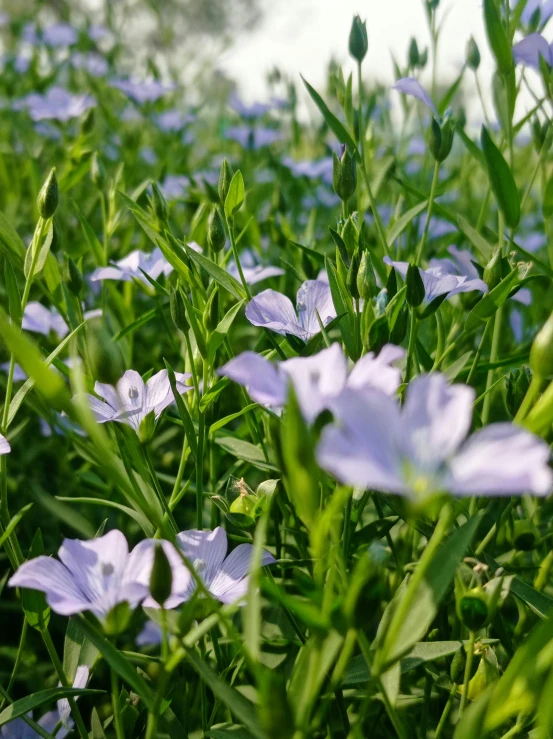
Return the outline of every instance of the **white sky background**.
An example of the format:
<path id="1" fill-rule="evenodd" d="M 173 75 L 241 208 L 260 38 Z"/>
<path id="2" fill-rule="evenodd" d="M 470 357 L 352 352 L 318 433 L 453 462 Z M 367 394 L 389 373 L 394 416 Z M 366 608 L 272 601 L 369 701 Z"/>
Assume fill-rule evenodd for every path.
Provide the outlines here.
<path id="1" fill-rule="evenodd" d="M 267 97 L 266 74 L 275 65 L 286 71 L 296 80 L 300 94 L 300 73 L 316 88 L 322 91 L 329 58 L 333 55 L 343 64 L 345 73 L 353 69 L 348 53 L 348 38 L 353 15 L 357 13 L 368 22 L 369 50 L 362 67 L 366 73 L 387 84 L 394 84 L 391 51 L 402 65 L 406 64 L 409 42 L 414 35 L 421 50 L 429 44 L 429 32 L 422 0 L 267 0 L 263 22 L 254 32 L 241 38 L 221 58 L 218 66 L 238 82 L 246 100 L 263 99 Z M 494 64 L 487 42 L 483 21 L 482 0 L 441 0 L 437 15 L 442 25 L 438 55 L 438 80 L 453 82 L 464 61 L 466 41 L 473 35 L 478 44 L 482 58 L 479 74 L 488 110 L 493 115 L 490 87 Z M 480 107 L 476 98 L 467 114 L 474 123 L 481 120 Z M 532 108 L 532 99 L 526 94 L 520 101 L 519 113 Z M 465 89 L 476 93 L 471 72 L 465 76 Z M 429 81 L 431 73 L 430 57 L 421 82 Z M 539 90 L 540 86 L 534 79 L 533 89 Z M 399 93 L 391 92 L 392 100 Z"/>

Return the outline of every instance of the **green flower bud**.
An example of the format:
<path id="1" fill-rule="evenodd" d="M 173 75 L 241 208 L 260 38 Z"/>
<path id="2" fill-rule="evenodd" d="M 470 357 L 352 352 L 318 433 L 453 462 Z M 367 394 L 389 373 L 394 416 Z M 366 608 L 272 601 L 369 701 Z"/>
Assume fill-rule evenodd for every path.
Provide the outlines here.
<path id="1" fill-rule="evenodd" d="M 99 190 L 103 190 L 105 187 L 107 179 L 105 168 L 102 160 L 98 152 L 94 152 L 91 162 L 90 173 L 91 179 L 93 183 Z"/>
<path id="2" fill-rule="evenodd" d="M 476 42 L 472 36 L 467 43 L 466 50 L 466 62 L 467 66 L 475 71 L 480 67 L 481 57 L 478 46 Z"/>
<path id="3" fill-rule="evenodd" d="M 499 248 L 492 255 L 490 260 L 484 269 L 483 278 L 489 289 L 491 290 L 498 285 L 502 278 L 502 258 Z"/>
<path id="4" fill-rule="evenodd" d="M 172 588 L 172 570 L 166 554 L 161 544 L 155 544 L 153 564 L 150 577 L 149 587 L 152 598 L 162 607 L 171 594 Z"/>
<path id="5" fill-rule="evenodd" d="M 84 285 L 83 278 L 81 272 L 72 258 L 65 254 L 65 281 L 69 290 L 75 297 L 79 297 L 82 293 Z"/>
<path id="6" fill-rule="evenodd" d="M 418 67 L 423 70 L 426 66 L 428 61 L 428 48 L 425 48 L 421 53 L 419 50 L 419 60 Z"/>
<path id="7" fill-rule="evenodd" d="M 368 250 L 364 250 L 362 253 L 358 271 L 357 274 L 357 290 L 361 298 L 366 301 L 371 299 L 376 296 L 378 289 L 374 270 L 370 253 Z"/>
<path id="8" fill-rule="evenodd" d="M 408 54 L 408 63 L 409 67 L 414 68 L 418 67 L 420 62 L 420 55 L 418 45 L 416 39 L 413 37 L 410 42 Z"/>
<path id="9" fill-rule="evenodd" d="M 234 173 L 231 167 L 225 158 L 221 166 L 219 179 L 218 184 L 218 192 L 221 203 L 224 205 L 228 192 L 232 178 Z"/>
<path id="10" fill-rule="evenodd" d="M 389 326 L 385 314 L 374 320 L 369 329 L 368 342 L 368 348 L 375 353 L 379 352 L 382 347 L 389 342 Z"/>
<path id="11" fill-rule="evenodd" d="M 91 371 L 94 378 L 105 384 L 115 385 L 125 371 L 125 367 L 122 353 L 118 344 L 114 342 L 112 337 L 102 319 L 87 322 L 87 345 Z"/>
<path id="12" fill-rule="evenodd" d="M 59 200 L 59 190 L 56 175 L 56 169 L 52 168 L 51 172 L 42 187 L 38 195 L 37 204 L 40 216 L 44 219 L 48 219 L 53 216 L 57 208 Z"/>
<path id="13" fill-rule="evenodd" d="M 489 596 L 482 588 L 476 587 L 462 595 L 457 604 L 458 615 L 463 624 L 471 631 L 477 631 L 485 626 L 491 616 L 489 604 Z"/>
<path id="14" fill-rule="evenodd" d="M 207 330 L 211 333 L 215 330 L 219 322 L 219 290 L 215 289 L 211 294 L 205 306 L 203 316 L 204 324 Z"/>
<path id="15" fill-rule="evenodd" d="M 346 147 L 342 145 L 340 157 L 333 153 L 333 188 L 337 195 L 343 202 L 347 202 L 351 197 L 355 191 L 357 182 L 356 165 L 354 158 L 349 153 Z"/>
<path id="16" fill-rule="evenodd" d="M 540 378 L 546 378 L 553 375 L 553 312 L 547 320 L 544 325 L 535 338 L 530 351 L 530 366 L 532 374 Z"/>
<path id="17" fill-rule="evenodd" d="M 515 549 L 519 551 L 532 551 L 541 541 L 540 533 L 536 526 L 529 519 L 515 521 L 509 535 L 510 542 Z"/>
<path id="18" fill-rule="evenodd" d="M 342 231 L 342 239 L 345 245 L 348 257 L 352 257 L 358 247 L 358 232 L 352 216 L 347 219 Z"/>
<path id="19" fill-rule="evenodd" d="M 390 342 L 396 345 L 401 344 L 407 333 L 407 329 L 409 320 L 409 313 L 407 305 L 404 303 L 400 311 L 393 327 L 390 333 Z"/>
<path id="20" fill-rule="evenodd" d="M 446 117 L 441 126 L 435 118 L 432 119 L 429 140 L 429 150 L 436 161 L 441 163 L 447 159 L 452 148 L 455 128 L 454 120 Z"/>
<path id="21" fill-rule="evenodd" d="M 359 298 L 359 293 L 357 285 L 357 278 L 360 262 L 360 254 L 358 249 L 353 254 L 347 275 L 346 286 L 352 298 L 357 299 Z"/>
<path id="22" fill-rule="evenodd" d="M 407 271 L 406 280 L 406 299 L 409 306 L 415 308 L 422 304 L 425 296 L 425 290 L 423 281 L 418 267 L 414 264 L 410 263 Z"/>
<path id="23" fill-rule="evenodd" d="M 208 218 L 208 226 L 207 235 L 208 243 L 213 252 L 218 253 L 222 250 L 226 242 L 226 237 L 224 223 L 219 208 L 213 207 Z"/>
<path id="24" fill-rule="evenodd" d="M 349 53 L 357 62 L 362 62 L 365 57 L 368 50 L 368 38 L 366 26 L 366 21 L 361 21 L 359 15 L 356 15 L 353 20 L 349 38 Z"/>
<path id="25" fill-rule="evenodd" d="M 170 312 L 173 322 L 177 328 L 186 334 L 189 329 L 189 324 L 186 315 L 186 308 L 179 287 L 170 287 L 169 299 L 170 303 Z"/>
<path id="26" fill-rule="evenodd" d="M 156 182 L 152 181 L 151 183 L 152 191 L 152 197 L 151 202 L 154 213 L 160 224 L 164 224 L 167 223 L 169 212 L 168 204 L 166 199 L 161 190 Z"/>
<path id="27" fill-rule="evenodd" d="M 515 417 L 529 388 L 532 376 L 529 367 L 517 368 L 510 372 L 506 379 L 506 402 L 507 408 L 512 417 Z"/>

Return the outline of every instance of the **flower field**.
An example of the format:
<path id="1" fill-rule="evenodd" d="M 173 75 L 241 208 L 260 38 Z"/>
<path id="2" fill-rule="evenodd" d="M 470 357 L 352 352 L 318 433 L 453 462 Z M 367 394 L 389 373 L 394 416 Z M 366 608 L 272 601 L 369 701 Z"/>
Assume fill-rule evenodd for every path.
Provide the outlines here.
<path id="1" fill-rule="evenodd" d="M 225 75 L 188 84 L 158 52 L 139 63 L 109 12 L 103 20 L 44 7 L 34 17 L 0 14 L 0 738 L 226 739 L 464 739 L 553 736 L 553 470 L 550 463 L 553 434 L 553 50 L 548 22 L 553 16 L 551 0 L 482 0 L 481 20 L 487 46 L 460 38 L 458 77 L 446 80 L 439 65 L 440 28 L 446 13 L 440 0 L 423 0 L 430 40 L 427 48 L 413 39 L 392 88 L 376 82 L 366 56 L 374 28 L 356 15 L 343 43 L 345 66 L 331 61 L 324 90 L 276 69 L 268 76 L 265 100 L 248 102 Z M 484 80 L 482 59 L 493 60 L 493 80 Z"/>

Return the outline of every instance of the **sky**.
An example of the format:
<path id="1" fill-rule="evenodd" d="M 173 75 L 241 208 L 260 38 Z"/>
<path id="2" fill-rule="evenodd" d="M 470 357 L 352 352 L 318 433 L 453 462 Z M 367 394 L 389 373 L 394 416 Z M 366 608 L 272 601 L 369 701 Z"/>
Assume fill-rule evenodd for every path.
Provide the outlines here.
<path id="1" fill-rule="evenodd" d="M 225 72 L 239 81 L 245 97 L 249 100 L 266 97 L 265 74 L 276 65 L 285 70 L 301 84 L 300 73 L 316 88 L 322 89 L 328 60 L 334 54 L 344 65 L 344 72 L 353 69 L 347 50 L 351 20 L 356 13 L 368 21 L 369 51 L 364 63 L 366 72 L 384 83 L 393 84 L 392 52 L 403 65 L 406 61 L 410 38 L 415 35 L 421 50 L 429 43 L 429 33 L 422 0 L 269 0 L 263 22 L 254 32 L 239 39 L 222 57 L 219 65 Z M 480 73 L 484 94 L 491 110 L 490 81 L 494 66 L 488 46 L 483 23 L 482 0 L 441 0 L 438 17 L 442 27 L 438 59 L 440 81 L 454 80 L 462 65 L 467 41 L 473 35 L 479 46 L 482 58 Z M 430 78 L 430 62 L 422 78 L 423 82 Z M 472 110 L 468 116 L 479 115 L 479 111 Z"/>

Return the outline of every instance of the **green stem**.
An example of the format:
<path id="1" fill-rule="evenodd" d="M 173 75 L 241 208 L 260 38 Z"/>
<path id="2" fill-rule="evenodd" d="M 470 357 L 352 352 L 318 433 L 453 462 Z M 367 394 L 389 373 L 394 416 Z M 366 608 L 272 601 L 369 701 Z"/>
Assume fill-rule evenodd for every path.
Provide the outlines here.
<path id="1" fill-rule="evenodd" d="M 474 651 L 476 637 L 475 632 L 471 630 L 469 633 L 469 640 L 467 658 L 465 668 L 463 686 L 463 690 L 459 712 L 459 716 L 461 716 L 466 706 L 468 699 L 468 686 L 471 676 Z"/>
<path id="2" fill-rule="evenodd" d="M 429 228 L 433 210 L 436 191 L 439 177 L 440 163 L 436 161 L 434 167 L 433 177 L 431 187 L 427 210 L 426 219 L 424 230 L 416 252 L 415 264 L 419 265 L 421 261 L 425 244 L 426 244 Z"/>
<path id="3" fill-rule="evenodd" d="M 467 381 L 467 385 L 470 385 L 472 381 L 481 357 L 482 351 L 490 329 L 492 324 L 490 319 L 486 323 L 479 345 L 468 376 Z"/>
<path id="4" fill-rule="evenodd" d="M 117 739 L 125 739 L 125 735 L 124 728 L 120 706 L 120 699 L 119 681 L 117 673 L 114 669 L 110 669 L 111 683 L 111 695 L 113 714 L 113 721 L 115 728 L 115 732 Z"/>
<path id="5" fill-rule="evenodd" d="M 445 726 L 450 714 L 457 692 L 458 687 L 456 683 L 453 683 L 449 696 L 443 711 L 437 727 L 434 739 L 440 739 L 444 730 Z"/>
<path id="6" fill-rule="evenodd" d="M 514 419 L 515 423 L 521 423 L 529 412 L 540 389 L 541 383 L 541 377 L 533 376 L 529 387 L 518 411 Z"/>
<path id="7" fill-rule="evenodd" d="M 499 348 L 501 337 L 501 331 L 503 311 L 503 305 L 501 305 L 493 318 L 494 326 L 492 338 L 492 344 L 490 356 L 490 362 L 492 365 L 498 360 L 499 354 Z M 489 392 L 494 380 L 495 369 L 488 370 L 486 384 L 486 394 L 484 401 L 481 420 L 483 426 L 487 425 L 491 407 L 492 392 Z"/>
<path id="8" fill-rule="evenodd" d="M 414 308 L 410 308 L 410 328 L 408 349 L 405 380 L 407 383 L 411 379 L 413 372 L 413 365 L 416 364 L 416 342 L 418 330 L 418 321 Z"/>

